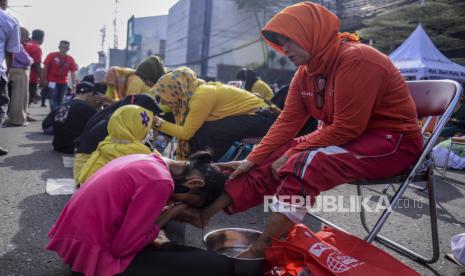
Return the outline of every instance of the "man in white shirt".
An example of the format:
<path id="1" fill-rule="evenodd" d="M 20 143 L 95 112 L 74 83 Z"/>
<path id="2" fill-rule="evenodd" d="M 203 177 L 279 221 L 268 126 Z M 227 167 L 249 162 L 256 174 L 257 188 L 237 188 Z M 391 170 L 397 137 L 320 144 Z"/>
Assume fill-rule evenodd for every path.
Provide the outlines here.
<path id="1" fill-rule="evenodd" d="M 0 0 L 0 120 L 1 126 L 6 119 L 6 112 L 9 99 L 7 89 L 7 77 L 13 58 L 14 53 L 18 53 L 20 50 L 20 34 L 18 21 L 5 12 L 8 6 L 8 0 Z M 0 155 L 4 155 L 8 152 L 0 146 Z"/>

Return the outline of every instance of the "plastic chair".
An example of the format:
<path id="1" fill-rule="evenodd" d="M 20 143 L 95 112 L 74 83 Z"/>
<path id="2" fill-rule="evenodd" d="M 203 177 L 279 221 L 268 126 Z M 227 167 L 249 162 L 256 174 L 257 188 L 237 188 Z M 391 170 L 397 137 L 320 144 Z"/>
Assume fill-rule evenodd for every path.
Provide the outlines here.
<path id="1" fill-rule="evenodd" d="M 378 219 L 375 225 L 371 229 L 367 226 L 365 211 L 362 204 L 360 211 L 361 221 L 368 234 L 364 239 L 370 243 L 375 240 L 399 252 L 416 261 L 423 263 L 434 263 L 439 258 L 439 245 L 437 223 L 436 203 L 433 178 L 433 163 L 431 159 L 431 151 L 444 127 L 452 114 L 455 107 L 458 103 L 462 92 L 462 88 L 459 83 L 449 80 L 424 80 L 407 82 L 412 97 L 416 105 L 417 112 L 420 117 L 440 116 L 430 136 L 426 139 L 422 153 L 412 168 L 404 173 L 387 179 L 371 180 L 361 180 L 354 183 L 357 187 L 357 193 L 361 198 L 362 194 L 361 187 L 364 185 L 377 184 L 401 183 L 399 187 L 389 203 L 388 207 Z M 405 247 L 400 244 L 378 234 L 407 188 L 415 181 L 426 181 L 426 189 L 428 193 L 430 212 L 431 236 L 433 252 L 430 258 L 425 257 L 412 250 Z M 308 213 L 312 216 L 323 223 L 346 232 L 348 232 L 333 223 L 312 213 Z"/>
<path id="2" fill-rule="evenodd" d="M 459 137 L 452 137 L 451 140 L 451 142 L 448 148 L 448 152 L 446 158 L 442 173 L 442 178 L 445 178 L 445 176 L 448 165 L 450 155 L 453 145 L 458 145 L 465 146 L 465 138 Z"/>

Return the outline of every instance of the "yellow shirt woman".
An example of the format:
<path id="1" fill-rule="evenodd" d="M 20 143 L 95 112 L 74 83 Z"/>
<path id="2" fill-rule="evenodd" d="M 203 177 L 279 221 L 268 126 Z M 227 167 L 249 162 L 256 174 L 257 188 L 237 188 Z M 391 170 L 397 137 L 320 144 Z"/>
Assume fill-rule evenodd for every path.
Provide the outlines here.
<path id="1" fill-rule="evenodd" d="M 253 85 L 251 89 L 251 92 L 254 93 L 258 93 L 262 97 L 267 100 L 271 100 L 273 97 L 273 91 L 269 85 L 262 81 L 263 80 L 258 79 Z"/>
<path id="2" fill-rule="evenodd" d="M 130 68 L 117 67 L 113 67 L 109 69 L 105 78 L 105 82 L 107 85 L 107 90 L 105 94 L 108 97 L 113 100 L 119 100 L 123 98 L 128 95 L 143 93 L 149 92 L 151 88 L 146 85 L 145 84 L 142 79 L 135 74 L 135 70 Z"/>
<path id="3" fill-rule="evenodd" d="M 93 174 L 106 164 L 112 160 L 125 155 L 151 153 L 152 151 L 145 145 L 143 141 L 148 134 L 152 125 L 153 113 L 139 106 L 133 105 L 125 105 L 114 112 L 109 121 L 108 126 L 108 131 L 109 135 L 101 142 L 84 165 L 77 178 L 77 182 L 81 184 L 85 183 Z"/>
<path id="4" fill-rule="evenodd" d="M 140 94 L 149 92 L 151 88 L 165 72 L 163 67 L 159 58 L 155 56 L 151 56 L 143 61 L 138 65 L 136 70 L 130 68 L 116 67 L 111 67 L 106 74 L 105 79 L 107 86 L 106 96 L 113 100 L 119 100 L 128 95 Z"/>
<path id="5" fill-rule="evenodd" d="M 162 132 L 180 139 L 178 145 L 177 158 L 184 159 L 188 156 L 190 149 L 188 142 L 205 123 L 239 115 L 252 114 L 259 110 L 268 106 L 263 100 L 252 94 L 244 90 L 217 82 L 211 83 L 206 83 L 202 80 L 198 79 L 193 71 L 185 66 L 172 71 L 161 78 L 154 87 L 154 91 L 161 100 L 161 104 L 168 106 L 172 111 L 176 120 L 176 124 L 163 121 L 156 116 L 156 126 Z"/>

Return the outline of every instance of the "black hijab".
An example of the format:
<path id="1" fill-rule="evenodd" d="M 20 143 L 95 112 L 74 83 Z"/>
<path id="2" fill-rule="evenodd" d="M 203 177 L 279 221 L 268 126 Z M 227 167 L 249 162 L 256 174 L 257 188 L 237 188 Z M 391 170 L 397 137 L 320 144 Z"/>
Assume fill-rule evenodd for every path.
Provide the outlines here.
<path id="1" fill-rule="evenodd" d="M 258 79 L 255 72 L 254 71 L 249 69 L 243 68 L 244 69 L 240 69 L 237 73 L 237 79 L 238 79 L 245 82 L 245 85 L 244 89 L 250 92 L 253 92 L 251 91 L 254 84 Z"/>

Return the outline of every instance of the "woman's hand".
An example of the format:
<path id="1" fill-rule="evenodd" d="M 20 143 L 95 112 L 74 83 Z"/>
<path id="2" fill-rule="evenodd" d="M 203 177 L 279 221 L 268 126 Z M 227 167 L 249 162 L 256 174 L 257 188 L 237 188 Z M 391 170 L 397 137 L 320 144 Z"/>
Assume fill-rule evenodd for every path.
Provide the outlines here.
<path id="1" fill-rule="evenodd" d="M 95 101 L 96 103 L 101 104 L 111 104 L 112 102 L 112 100 L 106 96 L 101 94 L 96 94 L 95 96 L 94 94 Z"/>
<path id="2" fill-rule="evenodd" d="M 235 257 L 238 258 L 251 259 L 258 258 L 262 258 L 264 257 L 264 253 L 266 246 L 267 245 L 259 240 L 258 239 L 255 243 L 250 246 L 244 251 Z"/>
<path id="3" fill-rule="evenodd" d="M 200 209 L 197 209 L 192 207 L 188 207 L 181 211 L 180 213 L 176 219 L 177 220 L 181 222 L 185 222 L 189 223 L 198 228 L 202 228 L 205 224 L 203 224 L 203 222 L 201 218 L 201 213 Z"/>
<path id="4" fill-rule="evenodd" d="M 164 211 L 163 212 L 158 218 L 156 222 L 156 224 L 160 227 L 158 228 L 163 228 L 168 222 L 181 216 L 181 215 L 189 206 L 186 204 L 176 204 L 178 205 L 169 206 L 165 207 Z"/>
<path id="5" fill-rule="evenodd" d="M 233 161 L 225 163 L 216 163 L 217 166 L 224 170 L 233 170 L 233 171 L 228 178 L 233 179 L 239 175 L 247 172 L 250 171 L 255 164 L 251 161 L 247 160 L 244 160 L 240 161 Z"/>
<path id="6" fill-rule="evenodd" d="M 181 222 L 185 222 L 190 224 L 198 228 L 201 228 L 207 225 L 211 217 L 211 215 L 203 209 L 199 209 L 191 207 L 189 207 L 185 209 L 181 212 L 181 214 L 175 219 Z"/>
<path id="7" fill-rule="evenodd" d="M 182 204 L 175 204 L 167 210 L 169 216 L 171 220 L 175 219 L 179 219 L 184 213 L 187 210 L 191 208 L 190 206 L 184 203 L 180 203 Z"/>
<path id="8" fill-rule="evenodd" d="M 289 157 L 283 156 L 281 157 L 272 163 L 271 168 L 273 176 L 278 180 L 280 180 L 280 178 L 278 172 L 281 167 L 287 162 L 288 158 Z"/>
<path id="9" fill-rule="evenodd" d="M 156 129 L 160 129 L 161 128 L 161 124 L 162 124 L 164 120 L 161 118 L 155 115 L 153 118 L 153 123 L 152 127 Z"/>

